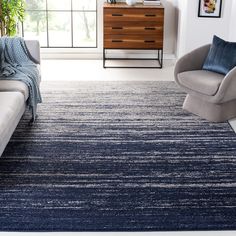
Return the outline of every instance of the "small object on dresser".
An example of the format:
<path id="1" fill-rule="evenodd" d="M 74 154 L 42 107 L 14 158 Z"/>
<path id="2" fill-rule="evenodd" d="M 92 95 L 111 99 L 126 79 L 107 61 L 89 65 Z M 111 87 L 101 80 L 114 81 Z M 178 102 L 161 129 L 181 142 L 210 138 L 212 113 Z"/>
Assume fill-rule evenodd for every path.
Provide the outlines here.
<path id="1" fill-rule="evenodd" d="M 130 5 L 131 6 L 136 4 L 138 2 L 135 0 L 126 0 L 127 5 Z"/>
<path id="2" fill-rule="evenodd" d="M 143 5 L 161 5 L 161 1 L 159 0 L 143 0 Z"/>
<path id="3" fill-rule="evenodd" d="M 114 4 L 116 4 L 116 0 L 107 0 L 107 3 Z"/>

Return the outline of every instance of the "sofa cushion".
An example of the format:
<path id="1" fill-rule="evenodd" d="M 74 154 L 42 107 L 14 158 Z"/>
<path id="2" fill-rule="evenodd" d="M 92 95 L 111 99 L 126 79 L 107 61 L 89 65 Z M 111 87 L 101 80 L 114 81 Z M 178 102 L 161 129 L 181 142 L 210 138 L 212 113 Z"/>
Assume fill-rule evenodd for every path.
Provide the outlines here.
<path id="1" fill-rule="evenodd" d="M 26 84 L 20 81 L 6 80 L 0 80 L 0 92 L 4 92 L 8 91 L 9 92 L 20 92 L 24 95 L 25 101 L 27 100 L 29 96 L 29 92 L 28 88 Z"/>
<path id="2" fill-rule="evenodd" d="M 216 36 L 214 36 L 213 41 L 211 46 L 207 57 L 204 63 L 203 68 L 205 70 L 207 70 L 223 74 L 227 74 L 230 70 L 236 66 L 236 42 L 227 42 Z"/>
<path id="3" fill-rule="evenodd" d="M 214 96 L 217 92 L 222 81 L 224 77 L 224 75 L 216 73 L 210 71 L 200 70 L 194 70 L 196 71 L 191 71 L 183 72 L 178 74 L 178 80 L 180 84 L 187 88 L 205 95 Z"/>
<path id="4" fill-rule="evenodd" d="M 37 64 L 40 64 L 40 46 L 39 41 L 35 40 L 25 40 L 26 47 L 28 50 L 29 55 L 31 60 Z"/>
<path id="5" fill-rule="evenodd" d="M 25 107 L 24 95 L 20 92 L 0 92 L 0 157 L 2 153 L 11 136 L 17 125 L 23 113 L 24 113 Z"/>

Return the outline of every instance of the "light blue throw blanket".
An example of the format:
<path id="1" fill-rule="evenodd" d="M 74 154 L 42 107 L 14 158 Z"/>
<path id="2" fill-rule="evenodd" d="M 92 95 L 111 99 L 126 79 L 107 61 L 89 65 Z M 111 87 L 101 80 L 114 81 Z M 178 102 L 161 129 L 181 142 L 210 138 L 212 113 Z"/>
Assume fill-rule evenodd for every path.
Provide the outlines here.
<path id="1" fill-rule="evenodd" d="M 0 80 L 16 80 L 24 82 L 28 86 L 29 92 L 29 97 L 27 101 L 27 105 L 28 105 L 32 112 L 32 121 L 35 121 L 36 117 L 37 104 L 42 102 L 39 86 L 40 80 L 41 80 L 39 71 L 36 64 L 31 60 L 26 46 L 23 38 L 17 37 L 12 38 L 8 37 L 2 37 L 0 40 Z"/>

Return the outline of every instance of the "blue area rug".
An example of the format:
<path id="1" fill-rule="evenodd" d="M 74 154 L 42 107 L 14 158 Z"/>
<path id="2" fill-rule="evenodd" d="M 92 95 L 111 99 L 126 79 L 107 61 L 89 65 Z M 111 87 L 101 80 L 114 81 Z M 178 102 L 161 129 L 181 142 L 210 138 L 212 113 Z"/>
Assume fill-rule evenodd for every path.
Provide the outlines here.
<path id="1" fill-rule="evenodd" d="M 35 125 L 29 128 L 27 114 L 22 120 L 0 160 L 0 231 L 154 231 L 187 230 L 236 230 L 236 137 L 228 123 L 213 124 L 185 112 L 181 108 L 185 96 L 173 82 L 79 82 L 57 83 L 42 84 L 42 91 L 44 102 L 39 108 L 39 117 Z"/>

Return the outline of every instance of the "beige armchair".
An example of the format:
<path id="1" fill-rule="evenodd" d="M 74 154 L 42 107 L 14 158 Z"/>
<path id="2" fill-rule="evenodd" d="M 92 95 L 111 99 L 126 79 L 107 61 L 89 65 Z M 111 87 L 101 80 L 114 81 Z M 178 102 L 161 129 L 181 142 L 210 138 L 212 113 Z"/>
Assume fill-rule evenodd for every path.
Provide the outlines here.
<path id="1" fill-rule="evenodd" d="M 183 109 L 195 114 L 210 121 L 215 122 L 223 122 L 232 118 L 236 117 L 236 66 L 226 75 L 216 73 L 210 71 L 202 70 L 203 64 L 210 48 L 210 44 L 199 48 L 187 54 L 178 60 L 176 64 L 174 73 L 175 79 L 177 83 L 187 94 L 186 98 L 183 105 Z"/>

